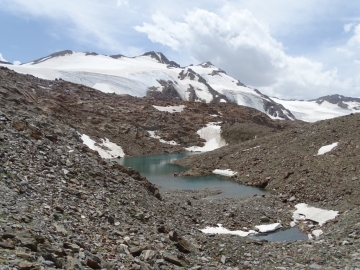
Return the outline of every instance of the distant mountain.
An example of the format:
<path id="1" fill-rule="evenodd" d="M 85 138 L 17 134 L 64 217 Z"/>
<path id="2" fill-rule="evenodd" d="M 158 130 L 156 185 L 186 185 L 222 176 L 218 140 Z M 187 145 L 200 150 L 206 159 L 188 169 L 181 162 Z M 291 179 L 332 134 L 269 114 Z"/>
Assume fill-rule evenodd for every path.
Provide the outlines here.
<path id="1" fill-rule="evenodd" d="M 12 65 L 12 63 L 4 61 L 0 61 L 0 64 L 11 65 Z"/>
<path id="2" fill-rule="evenodd" d="M 351 110 L 360 110 L 360 98 L 354 98 L 348 97 L 341 95 L 336 94 L 334 95 L 330 95 L 321 97 L 317 99 L 311 100 L 314 101 L 320 105 L 326 102 L 339 106 L 341 108 Z"/>
<path id="3" fill-rule="evenodd" d="M 330 95 L 307 101 L 299 100 L 283 100 L 276 98 L 271 98 L 276 102 L 283 105 L 285 107 L 290 110 L 297 119 L 309 122 L 313 122 L 326 119 L 347 115 L 353 113 L 360 112 L 360 99 L 358 98 L 347 97 L 340 95 Z"/>
<path id="4" fill-rule="evenodd" d="M 344 108 L 344 103 L 332 103 L 325 100 L 325 105 L 330 103 L 333 107 L 324 111 L 324 103 L 317 100 L 300 103 L 293 101 L 286 101 L 269 97 L 263 94 L 259 90 L 250 88 L 246 86 L 238 80 L 228 75 L 222 70 L 209 62 L 182 67 L 177 63 L 166 58 L 161 52 L 148 52 L 138 57 L 127 57 L 119 54 L 108 56 L 90 52 L 81 53 L 64 50 L 19 66 L 11 66 L 12 69 L 20 73 L 30 74 L 45 79 L 60 79 L 85 85 L 107 93 L 126 94 L 139 97 L 148 96 L 163 100 L 176 99 L 190 101 L 212 103 L 219 103 L 223 102 L 236 104 L 254 108 L 265 113 L 273 119 L 288 119 L 292 120 L 297 118 L 306 121 L 313 121 L 348 114 L 359 109 L 360 102 L 353 100 L 350 107 Z M 314 115 L 319 109 L 323 113 Z M 305 104 L 306 109 L 301 108 Z"/>

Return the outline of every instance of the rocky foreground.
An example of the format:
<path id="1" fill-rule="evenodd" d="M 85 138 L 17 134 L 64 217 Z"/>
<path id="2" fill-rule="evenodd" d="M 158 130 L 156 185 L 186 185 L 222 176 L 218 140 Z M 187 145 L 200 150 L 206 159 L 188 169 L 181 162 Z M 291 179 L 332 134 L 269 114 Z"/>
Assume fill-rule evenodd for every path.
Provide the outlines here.
<path id="1" fill-rule="evenodd" d="M 313 240 L 290 242 L 265 242 L 237 236 L 204 234 L 199 230 L 220 223 L 229 229 L 236 230 L 245 228 L 252 229 L 257 225 L 280 221 L 285 227 L 289 226 L 298 196 L 291 193 L 271 193 L 261 196 L 232 199 L 205 199 L 216 192 L 207 190 L 197 191 L 192 190 L 161 192 L 136 172 L 111 161 L 101 159 L 98 154 L 85 146 L 79 138 L 78 128 L 63 113 L 55 114 L 50 110 L 51 98 L 44 102 L 36 95 L 43 87 L 31 88 L 35 78 L 28 76 L 29 81 L 18 81 L 17 75 L 4 69 L 3 77 L 10 76 L 0 86 L 0 239 L 0 269 L 165 269 L 343 269 L 360 269 L 360 210 L 355 197 L 338 198 L 340 204 L 317 204 L 331 208 L 341 207 L 339 216 L 321 227 L 325 234 Z M 318 224 L 309 221 L 303 225 L 303 231 L 320 228 Z M 58 101 L 55 108 L 71 108 Z M 84 122 L 79 129 L 91 124 Z M 359 166 L 354 163 L 355 172 Z M 353 185 L 355 195 L 357 186 Z M 89 128 L 82 132 L 91 132 Z M 311 199 L 307 203 L 317 202 Z"/>
<path id="2" fill-rule="evenodd" d="M 358 207 L 342 213 L 335 221 L 322 226 L 325 234 L 318 239 L 312 241 L 282 242 L 278 243 L 254 240 L 237 236 L 215 235 L 206 235 L 198 230 L 221 223 L 229 229 L 250 228 L 260 223 L 266 215 L 269 223 L 281 220 L 285 225 L 290 222 L 293 204 L 284 202 L 283 197 L 271 195 L 257 196 L 249 198 L 208 200 L 203 197 L 215 193 L 208 191 L 176 191 L 159 194 L 153 186 L 135 172 L 112 162 L 106 162 L 76 140 L 76 133 L 55 128 L 56 139 L 48 136 L 49 129 L 42 129 L 40 138 L 34 139 L 31 129 L 34 119 L 28 119 L 29 128 L 20 131 L 13 127 L 13 121 L 5 114 L 1 114 L 1 172 L 0 255 L 1 269 L 178 269 L 182 268 L 199 269 L 344 269 L 345 265 L 354 268 L 359 265 L 360 220 Z"/>

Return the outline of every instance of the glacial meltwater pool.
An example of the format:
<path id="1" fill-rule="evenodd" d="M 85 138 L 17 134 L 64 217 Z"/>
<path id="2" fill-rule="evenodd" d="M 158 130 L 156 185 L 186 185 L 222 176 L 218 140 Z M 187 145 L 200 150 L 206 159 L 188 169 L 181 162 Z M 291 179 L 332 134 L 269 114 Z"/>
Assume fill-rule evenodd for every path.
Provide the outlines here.
<path id="1" fill-rule="evenodd" d="M 235 182 L 231 178 L 213 174 L 204 176 L 184 177 L 176 177 L 173 175 L 186 170 L 186 168 L 172 163 L 175 159 L 176 160 L 195 153 L 179 153 L 177 154 L 166 154 L 149 156 L 131 157 L 122 158 L 117 160 L 120 164 L 126 167 L 131 167 L 147 178 L 150 182 L 158 186 L 161 192 L 173 189 L 203 189 L 207 188 L 213 190 L 220 190 L 221 193 L 217 195 L 208 197 L 205 199 L 228 198 L 233 198 L 265 194 L 267 191 L 264 189 L 242 185 Z M 307 235 L 303 233 L 297 228 L 292 228 L 287 230 L 278 230 L 274 232 L 266 234 L 262 234 L 251 236 L 251 238 L 258 240 L 264 239 L 270 241 L 291 241 L 307 239 Z"/>
<path id="2" fill-rule="evenodd" d="M 259 195 L 268 192 L 263 189 L 249 186 L 241 185 L 232 180 L 231 178 L 213 174 L 204 176 L 182 177 L 176 177 L 173 175 L 186 170 L 186 168 L 172 163 L 172 161 L 191 155 L 193 153 L 179 153 L 177 154 L 165 154 L 159 155 L 123 158 L 117 160 L 119 163 L 126 167 L 131 167 L 147 178 L 151 182 L 159 187 L 160 191 L 164 191 L 174 189 L 203 189 L 207 188 L 213 190 L 221 190 L 222 193 L 214 196 L 206 197 L 210 199 L 227 197 L 228 198 L 250 196 L 257 194 Z"/>

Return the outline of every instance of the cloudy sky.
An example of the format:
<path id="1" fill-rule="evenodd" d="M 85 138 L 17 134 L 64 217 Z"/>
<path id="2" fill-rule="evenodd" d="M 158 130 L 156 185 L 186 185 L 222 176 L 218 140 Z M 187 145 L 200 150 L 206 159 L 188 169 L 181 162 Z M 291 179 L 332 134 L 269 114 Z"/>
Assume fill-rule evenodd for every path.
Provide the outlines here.
<path id="1" fill-rule="evenodd" d="M 277 0 L 270 1 L 256 0 L 184 0 L 180 1 L 170 0 L 61 0 L 0 0 L 0 61 L 19 61 L 23 63 L 66 49 L 80 52 L 89 51 L 105 54 L 121 54 L 129 56 L 140 55 L 148 51 L 159 51 L 183 66 L 209 61 L 226 71 L 230 75 L 247 85 L 256 88 L 269 95 L 284 98 L 311 99 L 324 95 L 337 93 L 360 98 L 360 6 L 356 0 L 305 0 L 299 1 Z"/>

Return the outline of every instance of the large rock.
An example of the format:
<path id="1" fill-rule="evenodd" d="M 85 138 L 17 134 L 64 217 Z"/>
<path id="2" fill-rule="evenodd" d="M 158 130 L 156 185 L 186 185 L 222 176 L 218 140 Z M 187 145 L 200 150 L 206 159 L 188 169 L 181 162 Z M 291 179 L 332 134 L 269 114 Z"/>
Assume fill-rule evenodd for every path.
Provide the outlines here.
<path id="1" fill-rule="evenodd" d="M 1 241 L 0 243 L 0 247 L 6 249 L 10 249 L 14 250 L 15 248 L 15 243 L 12 241 L 6 240 L 8 241 Z"/>
<path id="2" fill-rule="evenodd" d="M 182 237 L 180 237 L 175 245 L 176 245 L 179 250 L 180 251 L 185 253 L 189 253 L 191 252 L 189 243 Z"/>
<path id="3" fill-rule="evenodd" d="M 164 253 L 163 256 L 164 260 L 171 263 L 176 265 L 179 266 L 183 266 L 183 265 L 180 260 L 179 261 L 176 257 L 169 253 Z"/>

